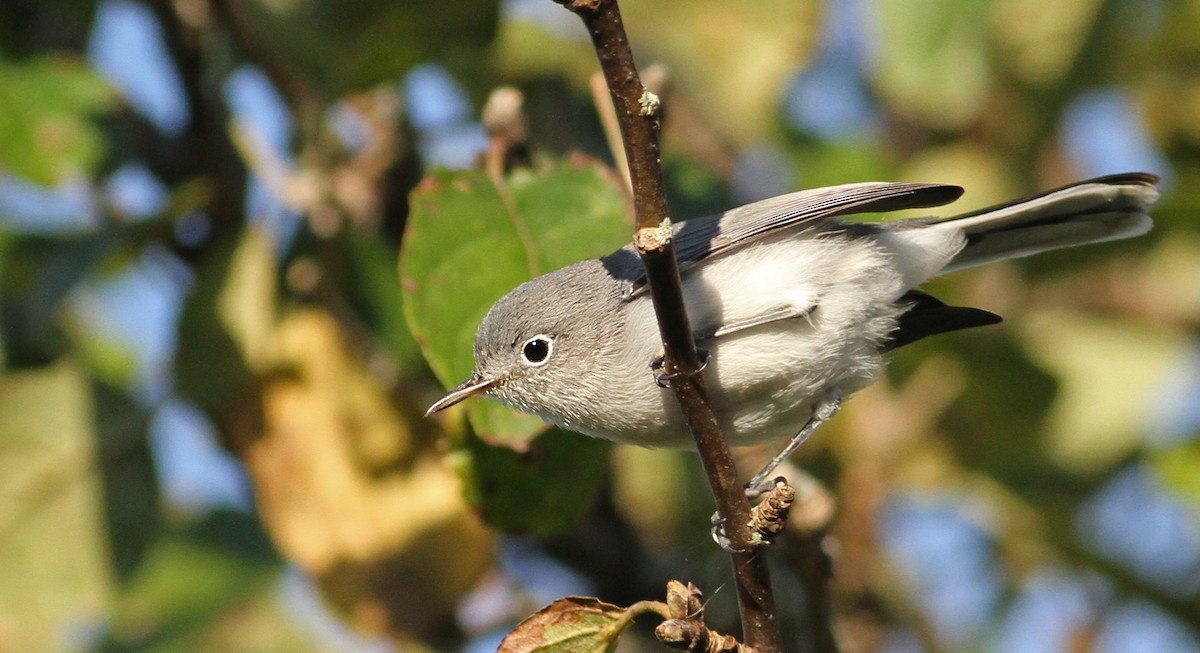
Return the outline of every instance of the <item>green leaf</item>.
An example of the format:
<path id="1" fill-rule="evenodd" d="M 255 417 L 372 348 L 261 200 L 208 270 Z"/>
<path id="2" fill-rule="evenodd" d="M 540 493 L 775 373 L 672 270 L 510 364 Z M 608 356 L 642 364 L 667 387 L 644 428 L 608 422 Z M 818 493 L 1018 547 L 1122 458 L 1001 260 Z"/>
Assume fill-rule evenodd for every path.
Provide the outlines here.
<path id="1" fill-rule="evenodd" d="M 529 443 L 526 451 L 516 451 L 508 447 L 491 445 L 469 434 L 451 459 L 464 484 L 468 501 L 477 507 L 485 521 L 492 527 L 503 531 L 541 536 L 561 534 L 579 520 L 592 503 L 608 466 L 612 443 L 554 428 L 550 428 Z"/>
<path id="2" fill-rule="evenodd" d="M 94 650 L 110 653 L 183 653 L 197 651 L 236 651 L 250 653 L 314 650 L 311 635 L 285 614 L 278 597 L 281 564 L 254 517 L 218 511 L 196 521 L 170 526 L 153 542 L 136 574 L 122 587 L 111 626 L 105 631 L 105 641 Z"/>
<path id="3" fill-rule="evenodd" d="M 591 597 L 567 597 L 555 601 L 523 621 L 502 640 L 496 653 L 601 653 L 615 650 L 622 620 L 627 610 Z"/>
<path id="4" fill-rule="evenodd" d="M 347 260 L 349 271 L 349 291 L 390 353 L 404 369 L 405 374 L 424 369 L 424 361 L 404 317 L 402 290 L 396 268 L 397 252 L 376 234 L 370 234 L 355 229 L 346 240 Z"/>
<path id="5" fill-rule="evenodd" d="M 1165 486 L 1175 494 L 1189 503 L 1200 522 L 1200 439 L 1193 438 L 1185 443 L 1151 456 L 1152 467 Z"/>
<path id="6" fill-rule="evenodd" d="M 74 313 L 66 312 L 63 319 L 64 328 L 69 333 L 73 346 L 72 352 L 93 377 L 110 384 L 116 388 L 132 388 L 138 379 L 138 363 L 137 356 L 130 343 L 91 325 Z"/>
<path id="7" fill-rule="evenodd" d="M 76 366 L 66 361 L 44 367 L 0 375 L 0 559 L 7 562 L 0 567 L 0 630 L 6 650 L 35 651 L 66 651 L 70 643 L 66 633 L 95 626 L 108 612 L 113 588 L 104 523 L 102 489 L 97 469 L 92 399 L 88 382 Z"/>
<path id="8" fill-rule="evenodd" d="M 449 388 L 466 378 L 473 368 L 474 333 L 492 304 L 523 281 L 583 259 L 607 254 L 627 241 L 631 232 L 626 202 L 613 177 L 598 164 L 573 160 L 538 172 L 518 171 L 510 176 L 504 189 L 498 189 L 482 172 L 438 173 L 426 179 L 414 193 L 400 263 L 406 315 L 411 329 L 436 376 Z M 490 401 L 470 401 L 466 406 L 473 426 L 483 438 L 519 446 L 545 428 L 538 419 L 509 411 Z"/>
<path id="9" fill-rule="evenodd" d="M 94 116 L 114 108 L 117 96 L 104 80 L 77 59 L 62 57 L 42 57 L 18 63 L 0 60 L 0 168 L 37 184 L 53 185 L 75 176 L 85 175 L 94 170 L 104 156 L 105 142 L 102 132 L 93 121 Z"/>

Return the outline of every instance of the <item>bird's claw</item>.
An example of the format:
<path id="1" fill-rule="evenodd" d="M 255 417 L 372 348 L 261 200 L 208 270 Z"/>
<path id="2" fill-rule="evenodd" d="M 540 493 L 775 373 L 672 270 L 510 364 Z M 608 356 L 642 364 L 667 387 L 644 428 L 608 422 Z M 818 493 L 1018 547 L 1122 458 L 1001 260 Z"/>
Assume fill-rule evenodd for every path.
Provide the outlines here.
<path id="1" fill-rule="evenodd" d="M 711 531 L 711 535 L 713 539 L 722 549 L 731 554 L 741 552 L 741 550 L 734 548 L 731 541 L 725 533 L 724 525 L 725 521 L 718 512 L 714 512 L 710 519 L 712 526 Z"/>
<path id="2" fill-rule="evenodd" d="M 670 387 L 670 382 L 679 376 L 680 372 L 666 373 L 662 371 L 665 364 L 665 354 L 661 349 L 655 356 L 650 365 L 655 374 L 655 383 L 661 388 L 665 389 Z M 709 351 L 702 349 L 698 349 L 699 367 L 696 372 L 702 372 L 707 366 L 709 362 Z"/>
<path id="3" fill-rule="evenodd" d="M 752 505 L 775 487 L 776 483 L 776 478 L 769 481 L 765 479 L 757 484 L 753 484 L 753 481 L 746 483 L 743 488 L 745 495 Z"/>
<path id="4" fill-rule="evenodd" d="M 725 532 L 725 521 L 718 512 L 714 512 L 710 518 L 710 522 L 712 526 L 711 535 L 714 541 L 728 553 L 739 553 L 745 551 L 734 547 L 732 542 Z M 744 488 L 745 495 L 753 506 L 776 488 L 779 483 L 787 484 L 785 479 L 779 477 L 768 482 L 763 482 L 754 486 L 747 484 Z M 770 540 L 764 539 L 757 544 L 765 544 Z"/>

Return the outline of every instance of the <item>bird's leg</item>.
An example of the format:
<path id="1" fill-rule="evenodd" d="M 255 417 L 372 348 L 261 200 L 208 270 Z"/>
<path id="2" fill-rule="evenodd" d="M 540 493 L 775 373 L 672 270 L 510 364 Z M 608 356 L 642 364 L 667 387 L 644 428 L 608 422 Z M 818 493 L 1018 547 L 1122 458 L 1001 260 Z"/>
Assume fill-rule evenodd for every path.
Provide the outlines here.
<path id="1" fill-rule="evenodd" d="M 780 464 L 794 453 L 812 434 L 818 427 L 833 417 L 839 410 L 842 398 L 841 391 L 834 386 L 817 398 L 812 407 L 812 414 L 802 428 L 782 450 L 760 471 L 745 485 L 747 496 L 752 499 L 756 498 L 771 487 L 772 483 L 767 482 L 768 478 Z"/>
<path id="2" fill-rule="evenodd" d="M 745 485 L 745 493 L 752 502 L 771 489 L 775 482 L 766 481 L 777 467 L 799 448 L 820 425 L 832 418 L 838 411 L 842 398 L 841 391 L 835 387 L 828 390 L 817 398 L 812 407 L 812 414 L 801 429 L 781 452 L 777 455 Z M 717 512 L 711 517 L 712 527 L 712 537 L 721 547 L 730 552 L 736 552 L 724 531 L 724 521 Z"/>

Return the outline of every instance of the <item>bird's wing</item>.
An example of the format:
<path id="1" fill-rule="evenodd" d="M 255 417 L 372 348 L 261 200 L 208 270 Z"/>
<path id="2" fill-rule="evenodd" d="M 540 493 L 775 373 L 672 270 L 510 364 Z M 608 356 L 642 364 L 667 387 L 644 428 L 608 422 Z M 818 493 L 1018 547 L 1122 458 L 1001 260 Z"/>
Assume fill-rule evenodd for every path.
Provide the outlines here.
<path id="1" fill-rule="evenodd" d="M 760 314 L 742 321 L 723 324 L 709 331 L 703 331 L 695 334 L 697 341 L 713 340 L 767 324 L 807 317 L 815 307 L 815 303 L 805 306 L 782 305 L 777 308 L 765 311 Z"/>
<path id="2" fill-rule="evenodd" d="M 673 225 L 674 246 L 681 271 L 701 261 L 730 252 L 782 230 L 815 223 L 833 217 L 852 214 L 938 206 L 950 203 L 962 195 L 963 189 L 957 186 L 933 184 L 868 182 L 813 189 L 779 196 L 739 207 L 717 215 L 683 221 Z M 645 285 L 644 272 L 631 245 L 601 259 L 614 277 L 627 283 L 625 297 L 631 299 L 640 293 Z"/>

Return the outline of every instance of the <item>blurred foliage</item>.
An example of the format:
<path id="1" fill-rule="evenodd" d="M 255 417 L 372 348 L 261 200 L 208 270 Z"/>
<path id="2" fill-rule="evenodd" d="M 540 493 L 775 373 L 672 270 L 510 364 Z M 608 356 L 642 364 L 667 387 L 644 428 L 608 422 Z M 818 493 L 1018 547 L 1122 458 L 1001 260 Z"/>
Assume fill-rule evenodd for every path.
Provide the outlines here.
<path id="1" fill-rule="evenodd" d="M 1154 457 L 1152 461 L 1163 482 L 1174 491 L 1178 493 L 1188 501 L 1192 509 L 1200 513 L 1200 476 L 1197 472 L 1200 467 L 1200 440 L 1193 440 L 1188 443 L 1174 447 Z"/>
<path id="2" fill-rule="evenodd" d="M 86 176 L 94 172 L 104 155 L 106 144 L 94 116 L 115 108 L 117 96 L 102 78 L 76 59 L 45 57 L 16 62 L 0 59 L 0 168 L 39 184 L 52 185 L 73 177 Z"/>
<path id="3" fill-rule="evenodd" d="M 595 497 L 608 468 L 610 444 L 556 428 L 547 428 L 516 451 L 506 446 L 490 444 L 473 433 L 466 433 L 457 437 L 450 459 L 463 482 L 465 496 L 489 525 L 504 532 L 543 536 L 558 535 L 569 530 L 594 503 Z"/>
<path id="4" fill-rule="evenodd" d="M 272 56 L 295 68 L 295 74 L 321 90 L 326 100 L 333 100 L 347 93 L 394 81 L 415 65 L 428 60 L 435 60 L 470 79 L 487 51 L 496 29 L 500 5 L 492 0 L 452 0 L 433 3 L 384 3 L 373 0 L 352 0 L 348 2 L 252 0 L 244 3 L 215 3 L 231 8 L 231 13 L 245 12 L 249 29 L 254 30 L 255 38 L 271 44 Z"/>
<path id="5" fill-rule="evenodd" d="M 413 2 L 294 0 L 13 0 L 0 3 L 0 557 L 0 651 L 341 651 L 390 642 L 421 650 L 453 650 L 470 637 L 511 626 L 536 610 L 553 559 L 609 602 L 658 598 L 667 577 L 691 579 L 711 594 L 705 611 L 716 629 L 736 633 L 724 557 L 706 542 L 711 501 L 692 455 L 609 446 L 477 399 L 430 420 L 423 408 L 470 372 L 473 334 L 491 302 L 528 277 L 617 248 L 629 238 L 628 208 L 588 85 L 596 59 L 579 21 L 550 0 Z M 796 458 L 830 492 L 838 512 L 829 532 L 836 625 L 846 651 L 881 651 L 897 635 L 924 651 L 991 650 L 1047 573 L 1089 578 L 1087 603 L 1067 641 L 1041 641 L 1044 649 L 1096 651 L 1122 604 L 1147 604 L 1199 639 L 1200 559 L 1163 565 L 1200 544 L 1200 466 L 1196 414 L 1200 266 L 1200 10 L 1188 2 L 981 0 L 677 2 L 627 0 L 621 5 L 635 49 L 667 105 L 664 156 L 673 210 L 681 217 L 714 212 L 765 193 L 872 179 L 952 182 L 968 189 L 954 210 L 969 210 L 1118 166 L 1113 142 L 1166 177 L 1150 236 L 971 271 L 929 285 L 940 298 L 1004 314 L 1005 326 L 929 339 L 895 353 L 887 378 L 859 394 Z M 97 67 L 89 37 L 102 7 L 139 11 L 156 25 L 175 74 L 188 118 L 178 132 L 155 127 L 137 95 Z M 980 538 L 975 559 L 998 589 L 975 631 L 944 625 L 967 600 L 935 604 L 937 578 L 919 575 L 896 545 L 954 571 L 951 551 L 918 549 L 940 535 L 895 541 L 897 504 L 950 512 Z M 248 482 L 253 510 L 210 505 L 166 459 L 195 437 L 162 417 L 172 401 L 195 407 Z M 439 170 L 447 149 L 478 139 L 486 94 L 503 83 L 521 87 L 528 129 L 491 130 L 479 170 Z M 228 79 L 248 65 L 264 72 L 295 126 L 281 144 L 233 106 Z M 1143 474 L 1155 496 L 1136 497 L 1124 528 L 1086 530 L 1098 506 L 1131 474 Z M 437 118 L 406 75 L 416 66 L 445 72 L 469 102 Z M 1081 101 L 1101 95 L 1126 103 L 1124 122 L 1091 125 L 1087 152 L 1071 140 Z M 775 580 L 789 639 L 805 639 L 803 583 L 781 568 Z M 164 197 L 148 211 L 131 210 L 116 180 L 130 166 L 144 168 Z M 506 147 L 533 153 L 506 169 L 496 152 Z M 194 449 L 180 449 L 197 471 L 214 475 Z M 796 550 L 784 543 L 779 562 L 795 565 Z"/>
<path id="6" fill-rule="evenodd" d="M 18 642 L 27 650 L 52 650 L 64 633 L 58 631 L 64 621 L 75 621 L 79 629 L 98 624 L 111 609 L 113 573 L 107 559 L 100 477 L 96 465 L 96 441 L 92 398 L 87 378 L 69 360 L 42 367 L 0 375 L 0 502 L 5 507 L 0 517 L 0 558 L 20 563 L 7 565 L 0 597 L 0 630 L 8 641 Z"/>

